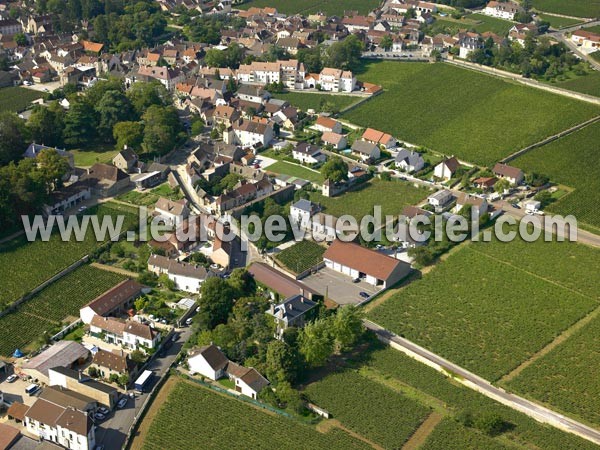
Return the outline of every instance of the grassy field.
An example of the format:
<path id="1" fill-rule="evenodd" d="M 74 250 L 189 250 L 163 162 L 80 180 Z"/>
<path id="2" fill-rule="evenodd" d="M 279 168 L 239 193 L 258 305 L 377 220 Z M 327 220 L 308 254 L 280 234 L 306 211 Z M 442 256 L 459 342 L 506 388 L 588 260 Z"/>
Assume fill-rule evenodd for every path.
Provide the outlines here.
<path id="1" fill-rule="evenodd" d="M 30 105 L 32 101 L 43 97 L 43 93 L 38 91 L 33 90 L 20 87 L 7 87 L 0 89 L 0 111 L 20 112 L 26 109 Z"/>
<path id="2" fill-rule="evenodd" d="M 487 166 L 517 150 L 592 117 L 600 112 L 597 106 L 573 100 L 557 95 L 519 85 L 483 74 L 441 63 L 435 64 L 391 62 L 367 62 L 363 67 L 359 79 L 383 85 L 386 90 L 383 94 L 363 104 L 343 116 L 347 119 L 362 126 L 371 126 L 387 132 L 399 139 L 429 147 L 437 151 Z"/>
<path id="3" fill-rule="evenodd" d="M 319 94 L 292 92 L 274 94 L 276 98 L 287 101 L 292 105 L 304 111 L 311 109 L 320 112 L 324 104 L 326 103 L 330 104 L 332 110 L 337 112 L 363 99 L 364 98 L 359 97 L 344 95 Z"/>
<path id="4" fill-rule="evenodd" d="M 118 200 L 133 204 L 139 206 L 153 206 L 161 196 L 172 200 L 178 200 L 183 198 L 183 195 L 177 186 L 174 190 L 166 182 L 152 189 L 142 192 L 135 190 L 130 191 L 117 197 Z"/>
<path id="5" fill-rule="evenodd" d="M 352 371 L 333 374 L 307 387 L 305 393 L 312 402 L 330 412 L 335 419 L 339 420 L 348 428 L 385 448 L 400 448 L 426 418 L 431 411 L 408 397 L 371 381 Z"/>
<path id="6" fill-rule="evenodd" d="M 92 148 L 79 149 L 71 150 L 74 156 L 75 165 L 79 167 L 88 167 L 93 165 L 96 163 L 106 163 L 111 162 L 114 157 L 120 152 L 112 146 L 105 146 L 99 145 Z"/>
<path id="7" fill-rule="evenodd" d="M 317 431 L 315 427 L 303 424 L 294 419 L 288 418 L 253 407 L 249 404 L 184 381 L 178 381 L 151 424 L 143 446 L 145 450 L 162 450 L 167 448 L 175 450 L 202 449 L 228 449 L 232 448 L 259 449 L 273 448 L 280 449 L 312 449 L 316 448 L 339 449 L 367 449 L 367 445 L 344 432 L 338 430 L 322 434 Z"/>
<path id="8" fill-rule="evenodd" d="M 555 450 L 572 449 L 592 449 L 597 448 L 591 443 L 575 436 L 541 424 L 531 418 L 461 385 L 419 362 L 412 359 L 398 351 L 384 347 L 363 355 L 364 366 L 359 369 L 360 374 L 370 379 L 406 394 L 423 404 L 431 407 L 446 418 L 436 426 L 423 448 L 432 449 L 475 449 L 518 448 Z M 508 426 L 504 433 L 492 438 L 475 428 L 466 427 L 454 421 L 467 412 L 475 419 L 481 416 L 492 414 L 499 416 Z"/>
<path id="9" fill-rule="evenodd" d="M 321 183 L 324 181 L 322 176 L 320 172 L 311 170 L 305 167 L 298 165 L 285 161 L 279 161 L 265 168 L 266 172 L 272 172 L 276 174 L 283 174 L 317 183 Z"/>
<path id="10" fill-rule="evenodd" d="M 429 195 L 429 190 L 416 188 L 410 183 L 399 181 L 383 181 L 379 179 L 373 179 L 368 182 L 358 186 L 353 190 L 332 198 L 323 196 L 320 192 L 310 192 L 310 201 L 321 204 L 325 213 L 338 217 L 349 214 L 360 220 L 364 216 L 373 212 L 373 206 L 378 205 L 382 206 L 382 215 L 398 215 L 406 205 L 414 205 Z"/>
<path id="11" fill-rule="evenodd" d="M 556 347 L 552 351 L 523 370 L 516 379 L 509 382 L 508 386 L 512 389 L 547 404 L 562 411 L 576 416 L 597 426 L 600 424 L 600 379 L 592 368 L 600 367 L 600 319 L 594 318 L 590 323 Z"/>
<path id="12" fill-rule="evenodd" d="M 303 240 L 285 249 L 276 256 L 277 260 L 294 273 L 300 273 L 313 267 L 323 261 L 323 255 L 326 249 L 326 248 L 313 241 Z"/>
<path id="13" fill-rule="evenodd" d="M 578 76 L 567 80 L 554 83 L 555 86 L 594 96 L 600 97 L 600 72 L 592 71 L 583 76 Z"/>
<path id="14" fill-rule="evenodd" d="M 377 0 L 250 0 L 241 5 L 234 6 L 240 9 L 247 9 L 251 7 L 275 7 L 281 13 L 288 14 L 300 14 L 307 15 L 314 12 L 320 11 L 329 15 L 335 15 L 342 16 L 344 10 L 358 10 L 360 14 L 366 14 L 370 11 L 378 6 L 380 2 Z"/>
<path id="15" fill-rule="evenodd" d="M 584 30 L 587 31 L 600 34 L 600 25 L 594 25 L 596 26 L 586 27 L 585 26 Z"/>
<path id="16" fill-rule="evenodd" d="M 486 31 L 492 32 L 501 36 L 506 35 L 514 23 L 510 21 L 492 17 L 481 14 L 473 14 L 465 16 L 466 21 L 472 21 L 476 24 L 467 27 L 472 28 L 477 32 L 480 33 L 488 32 Z"/>
<path id="17" fill-rule="evenodd" d="M 62 322 L 69 316 L 78 317 L 80 308 L 99 295 L 117 284 L 125 278 L 121 275 L 87 266 L 82 266 L 49 286 L 20 306 L 14 311 L 0 318 L 0 356 L 10 356 L 17 347 L 24 351 L 31 343 L 45 334 L 50 335 L 52 331 L 58 331 Z"/>
<path id="18" fill-rule="evenodd" d="M 600 0 L 571 0 L 567 1 L 563 0 L 533 0 L 532 2 L 533 6 L 536 10 L 553 13 L 566 15 L 570 16 L 591 18 L 594 17 L 600 17 Z"/>
<path id="19" fill-rule="evenodd" d="M 25 236 L 21 236 L 0 246 L 0 278 L 2 282 L 0 286 L 0 309 L 21 297 L 54 275 L 95 249 L 99 246 L 90 227 L 85 239 L 79 242 L 74 239 L 63 242 L 57 233 L 53 234 L 48 242 L 44 242 L 38 239 L 33 242 L 28 242 Z M 103 204 L 98 209 L 98 213 L 101 219 L 106 215 L 115 216 L 119 214 L 126 214 L 126 223 L 130 225 L 136 223 L 137 218 L 132 214 L 130 209 L 114 204 Z M 94 210 L 90 209 L 86 214 L 92 214 Z"/>
<path id="20" fill-rule="evenodd" d="M 512 370 L 549 343 L 559 334 L 599 305 L 600 287 L 592 281 L 600 269 L 600 250 L 571 243 L 548 243 L 539 241 L 534 243 L 474 243 L 465 245 L 421 279 L 411 284 L 370 313 L 370 318 L 381 325 L 442 355 L 491 381 L 496 380 Z"/>
<path id="21" fill-rule="evenodd" d="M 549 22 L 552 27 L 557 29 L 572 26 L 582 22 L 581 20 L 544 14 L 537 14 L 538 18 L 545 21 Z"/>
<path id="22" fill-rule="evenodd" d="M 510 163 L 527 171 L 533 171 L 544 174 L 550 177 L 552 181 L 574 188 L 575 190 L 547 208 L 548 210 L 562 215 L 573 214 L 580 223 L 588 224 L 600 231 L 600 214 L 595 204 L 600 188 L 600 142 L 598 138 L 600 134 L 600 123 L 596 123 L 565 137 L 525 154 Z"/>

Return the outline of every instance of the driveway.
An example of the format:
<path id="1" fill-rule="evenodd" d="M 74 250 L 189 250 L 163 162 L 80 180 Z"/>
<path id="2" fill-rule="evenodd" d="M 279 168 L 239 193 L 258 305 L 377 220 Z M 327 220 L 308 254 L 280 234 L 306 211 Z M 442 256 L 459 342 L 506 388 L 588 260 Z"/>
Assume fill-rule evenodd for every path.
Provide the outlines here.
<path id="1" fill-rule="evenodd" d="M 28 86 L 22 85 L 22 87 L 33 90 L 37 91 L 46 92 L 52 92 L 57 89 L 61 87 L 61 85 L 60 81 L 53 81 L 55 82 L 40 83 L 42 84 L 35 83 L 30 86 Z"/>
<path id="2" fill-rule="evenodd" d="M 316 273 L 302 279 L 301 282 L 321 293 L 340 305 L 357 304 L 365 299 L 360 296 L 360 292 L 367 292 L 370 296 L 381 290 L 364 281 L 357 283 L 352 283 L 352 278 L 325 267 Z"/>

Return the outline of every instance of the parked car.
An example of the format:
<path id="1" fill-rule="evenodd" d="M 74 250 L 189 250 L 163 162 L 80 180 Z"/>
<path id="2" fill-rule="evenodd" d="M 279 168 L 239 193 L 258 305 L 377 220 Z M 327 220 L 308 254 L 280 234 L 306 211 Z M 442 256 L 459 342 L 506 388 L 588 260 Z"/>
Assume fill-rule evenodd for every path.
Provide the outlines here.
<path id="1" fill-rule="evenodd" d="M 107 417 L 104 414 L 100 413 L 95 413 L 94 416 L 95 419 L 101 421 L 105 419 Z"/>
<path id="2" fill-rule="evenodd" d="M 107 415 L 111 412 L 105 407 L 99 407 L 97 410 L 98 413 L 105 415 Z"/>
<path id="3" fill-rule="evenodd" d="M 7 376 L 6 382 L 9 383 L 13 383 L 18 378 L 17 375 L 13 374 L 8 377 Z"/>
<path id="4" fill-rule="evenodd" d="M 121 409 L 125 407 L 128 401 L 128 397 L 123 397 L 118 401 L 117 406 L 120 410 Z"/>
<path id="5" fill-rule="evenodd" d="M 358 278 L 353 278 L 352 281 L 354 283 L 359 283 L 361 281 L 360 278 L 356 277 Z"/>
<path id="6" fill-rule="evenodd" d="M 365 299 L 370 297 L 370 295 L 366 292 L 362 291 L 358 294 L 363 298 L 365 298 Z"/>
<path id="7" fill-rule="evenodd" d="M 521 209 L 521 207 L 516 203 L 512 203 L 511 206 L 516 209 Z"/>
<path id="8" fill-rule="evenodd" d="M 188 326 L 192 324 L 193 320 L 191 317 L 185 320 L 187 321 L 185 322 Z"/>

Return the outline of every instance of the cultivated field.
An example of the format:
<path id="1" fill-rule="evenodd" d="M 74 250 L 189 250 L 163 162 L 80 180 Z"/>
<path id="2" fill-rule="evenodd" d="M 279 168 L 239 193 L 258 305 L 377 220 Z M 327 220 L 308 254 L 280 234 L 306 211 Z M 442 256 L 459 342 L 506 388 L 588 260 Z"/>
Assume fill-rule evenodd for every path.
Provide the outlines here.
<path id="1" fill-rule="evenodd" d="M 526 368 L 513 380 L 508 384 L 511 389 L 548 404 L 555 408 L 598 426 L 600 425 L 600 379 L 596 370 L 600 365 L 600 319 L 596 318 L 587 325 L 556 347 L 549 353 Z"/>
<path id="2" fill-rule="evenodd" d="M 150 426 L 143 448 L 149 450 L 162 450 L 167 448 L 175 450 L 202 449 L 229 449 L 234 448 L 257 449 L 275 448 L 282 449 L 313 449 L 317 448 L 340 449 L 364 449 L 370 447 L 346 433 L 338 431 L 321 434 L 312 426 L 302 424 L 297 419 L 288 418 L 253 407 L 249 404 L 184 381 L 178 381 Z"/>
<path id="3" fill-rule="evenodd" d="M 0 89 L 0 111 L 20 112 L 26 109 L 30 105 L 32 101 L 41 98 L 44 93 L 37 91 L 20 87 L 7 87 Z"/>
<path id="4" fill-rule="evenodd" d="M 472 14 L 465 17 L 468 20 L 476 23 L 467 27 L 474 30 L 479 33 L 483 33 L 489 31 L 502 36 L 506 35 L 510 29 L 514 24 L 513 22 L 488 16 L 481 14 Z"/>
<path id="5" fill-rule="evenodd" d="M 363 99 L 359 97 L 344 95 L 318 94 L 293 92 L 274 94 L 276 98 L 287 101 L 292 105 L 306 112 L 309 109 L 313 109 L 319 113 L 325 104 L 329 104 L 330 109 L 337 112 Z"/>
<path id="6" fill-rule="evenodd" d="M 600 268 L 600 250 L 566 243 L 546 243 L 541 241 L 534 244 L 473 243 L 465 245 L 421 279 L 411 284 L 370 313 L 371 320 L 442 355 L 491 381 L 496 380 L 512 370 L 549 343 L 559 334 L 598 306 L 600 287 L 592 281 Z"/>
<path id="7" fill-rule="evenodd" d="M 381 3 L 377 0 L 248 0 L 243 4 L 234 6 L 240 9 L 247 9 L 251 7 L 275 7 L 280 13 L 291 14 L 296 14 L 301 13 L 306 16 L 311 13 L 320 11 L 326 14 L 342 16 L 344 10 L 358 10 L 360 14 L 366 14 Z"/>
<path id="8" fill-rule="evenodd" d="M 90 226 L 85 239 L 79 243 L 74 238 L 64 243 L 58 234 L 53 234 L 49 241 L 45 242 L 38 239 L 33 242 L 28 242 L 24 236 L 15 239 L 0 246 L 0 295 L 0 310 L 6 306 L 29 292 L 40 284 L 98 247 L 101 243 L 97 242 Z M 137 218 L 131 214 L 131 210 L 116 204 L 103 204 L 98 209 L 98 213 L 101 218 L 107 215 L 114 216 L 121 213 L 126 216 L 126 223 L 130 225 L 136 223 Z M 93 210 L 89 210 L 86 214 L 92 214 Z"/>
<path id="9" fill-rule="evenodd" d="M 536 10 L 571 16 L 591 18 L 594 17 L 600 17 L 600 0 L 571 0 L 567 1 L 563 0 L 533 0 L 532 2 L 533 6 Z"/>
<path id="10" fill-rule="evenodd" d="M 600 139 L 600 123 L 596 123 L 561 139 L 534 150 L 518 158 L 510 163 L 528 172 L 534 171 L 549 176 L 553 182 L 563 184 L 576 189 L 546 209 L 549 211 L 564 215 L 573 214 L 579 222 L 595 227 L 596 232 L 600 231 L 600 216 L 596 203 L 600 189 Z"/>
<path id="11" fill-rule="evenodd" d="M 23 350 L 33 341 L 45 334 L 60 328 L 63 321 L 69 316 L 78 317 L 80 308 L 99 295 L 117 284 L 126 278 L 120 275 L 91 267 L 86 265 L 77 269 L 46 288 L 12 312 L 0 318 L 0 355 L 7 356 L 11 355 L 17 347 Z"/>
<path id="12" fill-rule="evenodd" d="M 326 249 L 322 246 L 313 241 L 303 240 L 277 254 L 276 259 L 292 272 L 296 273 L 300 273 L 313 267 L 323 261 L 323 255 Z"/>
<path id="13" fill-rule="evenodd" d="M 400 448 L 426 418 L 431 411 L 410 398 L 371 381 L 352 371 L 346 371 L 342 373 L 333 374 L 307 387 L 305 393 L 310 399 L 314 403 L 330 412 L 334 418 L 340 421 L 348 428 L 375 443 L 385 448 Z"/>
<path id="14" fill-rule="evenodd" d="M 489 165 L 515 151 L 592 117 L 600 113 L 600 109 L 596 106 L 535 89 L 519 85 L 487 75 L 442 63 L 435 64 L 391 62 L 371 62 L 364 65 L 360 79 L 382 85 L 386 90 L 383 94 L 363 104 L 343 116 L 347 119 L 362 126 L 371 126 L 390 133 L 399 139 L 426 146 L 448 155 L 453 154 L 462 159 L 484 165 Z"/>
<path id="15" fill-rule="evenodd" d="M 549 15 L 545 14 L 537 14 L 537 17 L 542 20 L 549 22 L 551 26 L 558 29 L 560 28 L 572 26 L 576 24 L 581 23 L 581 20 L 558 16 Z"/>
<path id="16" fill-rule="evenodd" d="M 165 182 L 155 188 L 141 192 L 137 190 L 132 190 L 117 197 L 118 200 L 130 203 L 139 206 L 153 206 L 158 200 L 161 197 L 167 198 L 171 200 L 178 200 L 183 198 L 183 195 L 177 186 L 174 190 Z"/>
<path id="17" fill-rule="evenodd" d="M 382 215 L 399 215 L 405 206 L 416 204 L 429 195 L 429 190 L 418 188 L 407 182 L 399 181 L 383 181 L 379 179 L 372 179 L 353 190 L 332 198 L 323 196 L 320 192 L 310 192 L 310 201 L 321 204 L 325 213 L 339 217 L 345 214 L 350 214 L 358 220 L 368 214 L 372 214 L 374 205 L 380 205 L 382 209 Z"/>
<path id="18" fill-rule="evenodd" d="M 525 415 L 515 411 L 492 400 L 447 378 L 438 372 L 412 359 L 398 351 L 388 348 L 374 351 L 365 356 L 365 365 L 359 371 L 363 376 L 401 392 L 406 393 L 423 404 L 431 407 L 448 418 L 437 425 L 425 443 L 424 448 L 437 449 L 473 449 L 504 448 L 508 442 L 519 443 L 522 448 L 553 450 L 574 449 L 592 449 L 596 448 L 593 444 L 575 436 L 541 424 Z M 499 416 L 508 426 L 502 435 L 492 438 L 475 428 L 468 428 L 457 422 L 453 422 L 467 411 L 474 419 L 491 414 Z"/>
<path id="19" fill-rule="evenodd" d="M 600 96 L 600 73 L 596 71 L 589 71 L 586 75 L 577 77 L 563 81 L 558 82 L 554 85 L 558 87 L 595 96 Z"/>

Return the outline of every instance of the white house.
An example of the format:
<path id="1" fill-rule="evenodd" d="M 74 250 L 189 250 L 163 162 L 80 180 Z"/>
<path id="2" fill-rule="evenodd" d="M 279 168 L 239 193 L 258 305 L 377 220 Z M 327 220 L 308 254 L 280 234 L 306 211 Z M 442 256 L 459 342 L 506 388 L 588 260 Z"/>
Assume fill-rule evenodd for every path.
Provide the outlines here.
<path id="1" fill-rule="evenodd" d="M 271 124 L 260 121 L 240 119 L 232 124 L 232 127 L 224 132 L 223 139 L 226 144 L 237 144 L 243 147 L 266 147 L 273 139 L 273 128 Z"/>
<path id="2" fill-rule="evenodd" d="M 311 217 L 317 213 L 320 209 L 317 205 L 306 199 L 301 199 L 294 203 L 290 207 L 290 222 L 294 223 L 299 229 L 310 230 Z"/>
<path id="3" fill-rule="evenodd" d="M 502 2 L 494 1 L 490 1 L 483 10 L 482 13 L 489 16 L 507 20 L 514 20 L 515 15 L 520 12 L 523 12 L 524 10 L 519 4 L 511 1 Z"/>
<path id="4" fill-rule="evenodd" d="M 160 197 L 155 204 L 154 215 L 161 218 L 167 225 L 171 226 L 175 225 L 178 218 L 181 221 L 189 216 L 189 211 L 185 199 L 177 200 L 172 200 L 162 197 Z"/>
<path id="5" fill-rule="evenodd" d="M 188 356 L 188 361 L 189 369 L 192 374 L 199 374 L 214 381 L 215 381 L 225 376 L 225 370 L 229 361 L 228 359 L 217 346 L 211 344 L 191 351 Z"/>
<path id="6" fill-rule="evenodd" d="M 417 172 L 423 168 L 425 164 L 423 157 L 417 152 L 407 150 L 403 148 L 398 153 L 395 158 L 395 164 L 397 168 L 410 173 Z"/>
<path id="7" fill-rule="evenodd" d="M 326 156 L 321 151 L 320 147 L 304 142 L 302 142 L 293 149 L 292 154 L 293 158 L 303 163 L 315 164 L 324 162 L 326 160 Z"/>
<path id="8" fill-rule="evenodd" d="M 173 260 L 161 255 L 152 254 L 148 261 L 148 270 L 158 275 L 163 274 L 167 274 L 168 278 L 174 282 L 176 289 L 191 293 L 199 293 L 202 283 L 208 278 L 214 276 L 213 272 L 207 271 L 205 267 L 193 264 L 186 263 Z"/>
<path id="9" fill-rule="evenodd" d="M 230 361 L 227 366 L 226 371 L 228 378 L 234 381 L 235 391 L 239 392 L 244 395 L 253 399 L 256 399 L 261 390 L 269 384 L 269 381 L 253 368 L 247 368 Z"/>
<path id="10" fill-rule="evenodd" d="M 475 217 L 479 217 L 486 213 L 488 209 L 488 205 L 487 201 L 483 198 L 471 195 L 464 193 L 458 196 L 454 212 L 459 213 L 465 206 L 470 205 L 473 211 L 475 211 Z"/>
<path id="11" fill-rule="evenodd" d="M 396 140 L 390 134 L 377 130 L 371 128 L 367 128 L 362 136 L 362 140 L 375 144 L 383 146 L 386 148 L 391 148 L 395 146 Z"/>
<path id="12" fill-rule="evenodd" d="M 444 189 L 445 190 L 440 190 L 436 192 L 428 197 L 428 203 L 433 206 L 437 208 L 442 208 L 452 200 L 453 196 L 451 191 Z"/>
<path id="13" fill-rule="evenodd" d="M 322 142 L 326 145 L 330 145 L 337 150 L 341 150 L 346 148 L 348 143 L 345 135 L 339 134 L 331 132 L 324 132 L 321 138 Z"/>
<path id="14" fill-rule="evenodd" d="M 95 428 L 93 422 L 86 412 L 80 411 L 72 407 L 65 407 L 44 399 L 37 399 L 33 405 L 29 408 L 25 414 L 25 427 L 28 432 L 42 440 L 51 442 L 71 450 L 91 450 L 95 448 Z"/>
<path id="15" fill-rule="evenodd" d="M 90 323 L 90 334 L 95 337 L 100 338 L 113 345 L 118 345 L 131 350 L 153 349 L 157 347 L 161 336 L 160 332 L 149 326 L 132 320 L 126 321 L 115 318 L 95 316 Z"/>
<path id="16" fill-rule="evenodd" d="M 362 161 L 373 160 L 377 160 L 380 156 L 380 150 L 379 146 L 375 144 L 370 142 L 357 140 L 353 144 L 351 148 L 352 153 L 360 157 Z"/>
<path id="17" fill-rule="evenodd" d="M 498 162 L 494 167 L 492 171 L 498 178 L 506 179 L 508 181 L 513 185 L 518 185 L 522 183 L 524 178 L 524 174 L 521 169 L 504 164 Z"/>
<path id="18" fill-rule="evenodd" d="M 333 92 L 351 92 L 354 90 L 356 83 L 356 79 L 351 71 L 343 71 L 340 69 L 328 68 L 324 68 L 319 75 L 319 83 L 322 90 Z M 310 87 L 317 87 L 315 86 L 307 86 Z"/>
<path id="19" fill-rule="evenodd" d="M 339 134 L 342 132 L 342 124 L 338 121 L 329 117 L 319 116 L 313 126 L 314 129 L 323 133 L 327 132 L 331 132 Z"/>
<path id="20" fill-rule="evenodd" d="M 580 47 L 580 49 L 586 53 L 591 53 L 600 50 L 600 34 L 584 30 L 575 30 L 571 35 L 571 39 L 574 43 Z"/>
<path id="21" fill-rule="evenodd" d="M 84 324 L 90 324 L 92 320 L 96 315 L 100 316 L 104 316 L 125 314 L 127 310 L 132 308 L 133 300 L 139 296 L 145 288 L 134 280 L 125 280 L 97 297 L 89 303 L 80 309 L 80 318 Z"/>
<path id="22" fill-rule="evenodd" d="M 446 181 L 451 179 L 456 172 L 460 166 L 460 164 L 456 158 L 452 157 L 444 160 L 434 167 L 434 177 L 441 179 Z"/>

